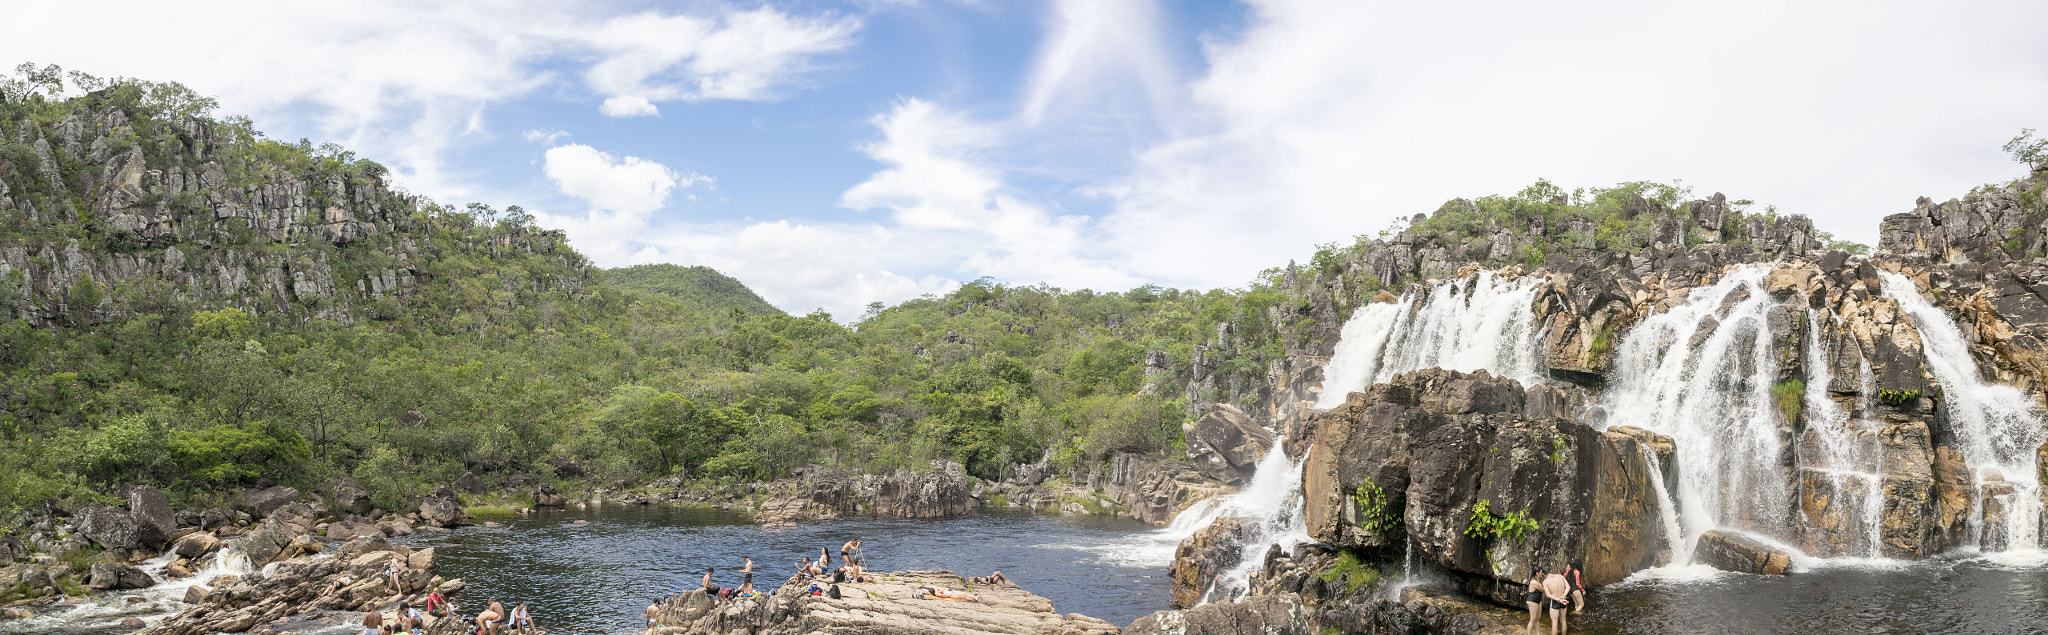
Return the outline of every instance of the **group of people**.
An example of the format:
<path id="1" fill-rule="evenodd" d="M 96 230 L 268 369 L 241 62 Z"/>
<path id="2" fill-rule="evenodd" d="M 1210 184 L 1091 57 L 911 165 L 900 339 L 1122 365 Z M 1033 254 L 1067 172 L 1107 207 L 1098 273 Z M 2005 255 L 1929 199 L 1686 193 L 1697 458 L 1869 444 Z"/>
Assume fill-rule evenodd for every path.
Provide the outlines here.
<path id="1" fill-rule="evenodd" d="M 1580 561 L 1572 561 L 1560 572 L 1549 572 L 1540 567 L 1534 567 L 1528 580 L 1524 600 L 1530 616 L 1526 629 L 1529 635 L 1537 635 L 1541 616 L 1547 608 L 1550 618 L 1552 635 L 1565 635 L 1568 631 L 1567 608 L 1572 613 L 1583 612 L 1585 595 Z"/>
<path id="2" fill-rule="evenodd" d="M 430 616 L 461 620 L 456 607 L 436 589 L 426 598 L 424 611 L 401 601 L 392 617 L 387 619 L 382 611 L 383 605 L 371 605 L 361 617 L 364 628 L 361 635 L 419 635 L 424 632 L 426 618 Z M 493 601 L 474 618 L 467 620 L 477 635 L 497 635 L 501 627 L 509 626 L 513 633 L 537 631 L 526 603 L 521 602 L 508 611 L 502 603 Z"/>

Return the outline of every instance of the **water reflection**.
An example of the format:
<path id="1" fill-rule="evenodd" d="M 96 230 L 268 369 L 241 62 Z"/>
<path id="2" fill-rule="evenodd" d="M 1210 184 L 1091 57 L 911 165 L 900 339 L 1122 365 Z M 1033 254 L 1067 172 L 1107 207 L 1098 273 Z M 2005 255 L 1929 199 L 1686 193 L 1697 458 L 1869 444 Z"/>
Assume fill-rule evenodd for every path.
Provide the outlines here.
<path id="1" fill-rule="evenodd" d="M 2048 633 L 2048 574 L 2036 569 L 2005 568 L 1982 560 L 1940 560 L 1917 563 L 1887 563 L 1883 566 L 1833 566 L 1782 577 L 1726 574 L 1699 581 L 1653 580 L 1626 583 L 1595 592 L 1588 602 L 1589 613 L 1571 628 L 1573 633 L 1885 633 Z"/>
<path id="2" fill-rule="evenodd" d="M 718 568 L 713 580 L 725 586 L 738 585 L 741 555 L 754 557 L 757 587 L 777 585 L 793 571 L 796 560 L 829 546 L 836 562 L 838 546 L 858 535 L 870 570 L 948 569 L 969 576 L 1000 570 L 1028 590 L 1050 599 L 1059 612 L 1078 612 L 1122 625 L 1167 606 L 1171 592 L 1163 566 L 1152 566 L 1156 559 L 1120 553 L 1119 544 L 1139 549 L 1152 547 L 1129 538 L 1154 528 L 1134 522 L 995 512 L 938 520 L 848 518 L 775 528 L 756 527 L 737 514 L 708 510 L 613 505 L 590 511 L 553 511 L 511 521 L 511 528 L 473 528 L 411 537 L 413 547 L 437 546 L 439 576 L 464 579 L 468 585 L 460 600 L 466 613 L 488 600 L 529 603 L 538 623 L 557 632 L 626 632 L 640 627 L 639 611 L 657 596 L 697 588 L 707 567 Z"/>

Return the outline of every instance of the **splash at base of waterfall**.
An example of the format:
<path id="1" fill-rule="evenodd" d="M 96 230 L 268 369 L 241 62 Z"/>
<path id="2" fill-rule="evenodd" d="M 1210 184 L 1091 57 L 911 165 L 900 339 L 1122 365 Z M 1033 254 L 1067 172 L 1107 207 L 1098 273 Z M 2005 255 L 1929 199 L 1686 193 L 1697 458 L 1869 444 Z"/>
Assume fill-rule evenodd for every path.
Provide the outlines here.
<path id="1" fill-rule="evenodd" d="M 1258 464 L 1252 480 L 1239 492 L 1199 502 L 1178 514 L 1169 526 L 1140 537 L 1136 549 L 1128 549 L 1128 559 L 1146 563 L 1171 564 L 1177 545 L 1221 518 L 1246 518 L 1254 521 L 1255 531 L 1243 543 L 1240 562 L 1235 568 L 1219 573 L 1205 593 L 1201 603 L 1240 598 L 1249 590 L 1251 574 L 1263 566 L 1265 554 L 1276 544 L 1286 552 L 1301 544 L 1315 542 L 1306 533 L 1301 497 L 1302 470 L 1307 454 L 1299 461 L 1290 460 L 1277 445 Z"/>

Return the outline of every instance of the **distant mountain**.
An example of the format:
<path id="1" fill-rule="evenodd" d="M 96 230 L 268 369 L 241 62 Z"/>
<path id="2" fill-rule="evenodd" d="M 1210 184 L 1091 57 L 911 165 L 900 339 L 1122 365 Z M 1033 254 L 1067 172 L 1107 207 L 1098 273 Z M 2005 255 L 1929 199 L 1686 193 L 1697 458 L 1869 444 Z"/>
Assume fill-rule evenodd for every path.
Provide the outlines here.
<path id="1" fill-rule="evenodd" d="M 604 281 L 618 288 L 665 295 L 682 301 L 686 304 L 702 310 L 723 312 L 733 308 L 760 315 L 784 315 L 782 311 L 771 305 L 740 281 L 709 267 L 666 264 L 649 264 L 601 271 L 601 276 Z"/>

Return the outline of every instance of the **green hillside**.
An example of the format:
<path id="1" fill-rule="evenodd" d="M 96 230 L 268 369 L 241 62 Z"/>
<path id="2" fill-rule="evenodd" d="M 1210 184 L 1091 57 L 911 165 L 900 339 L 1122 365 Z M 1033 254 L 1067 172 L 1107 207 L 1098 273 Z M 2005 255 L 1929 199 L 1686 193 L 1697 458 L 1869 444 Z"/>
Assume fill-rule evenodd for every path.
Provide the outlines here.
<path id="1" fill-rule="evenodd" d="M 647 264 L 600 271 L 603 281 L 617 288 L 662 295 L 677 299 L 687 306 L 714 312 L 735 310 L 765 315 L 782 313 L 741 282 L 709 267 L 666 264 Z"/>

